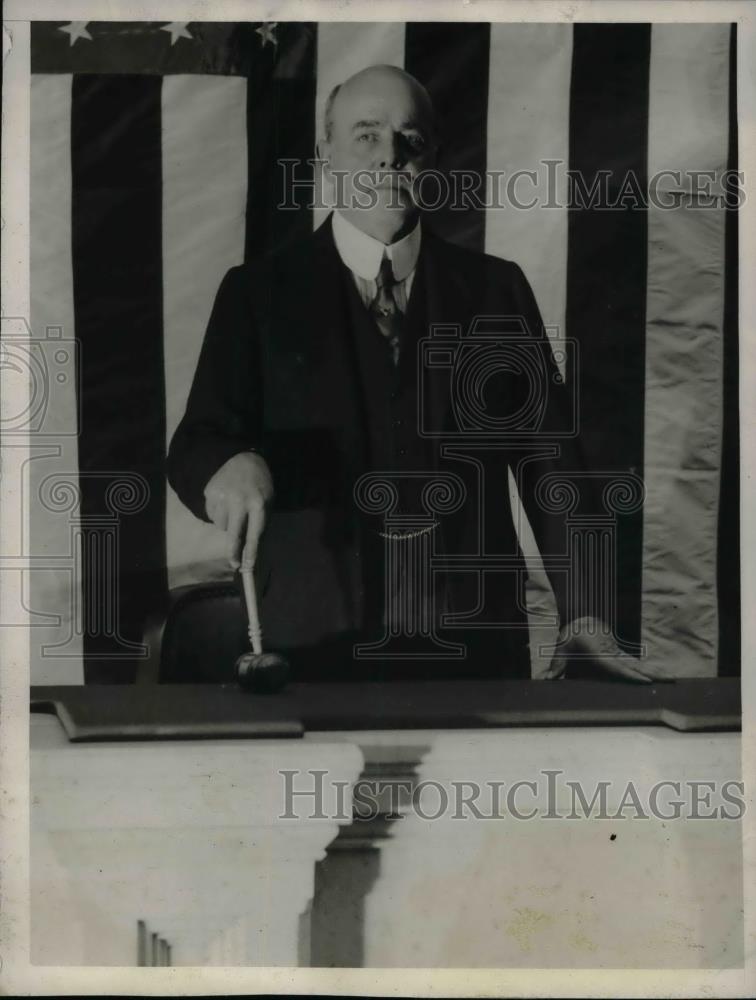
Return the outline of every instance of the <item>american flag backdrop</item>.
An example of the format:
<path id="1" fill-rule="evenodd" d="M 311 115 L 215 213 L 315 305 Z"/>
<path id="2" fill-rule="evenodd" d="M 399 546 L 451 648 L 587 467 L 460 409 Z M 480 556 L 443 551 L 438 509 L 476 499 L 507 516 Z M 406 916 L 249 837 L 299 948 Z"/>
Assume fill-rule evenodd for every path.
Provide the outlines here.
<path id="1" fill-rule="evenodd" d="M 226 269 L 263 249 L 298 239 L 323 221 L 325 210 L 308 208 L 308 188 L 297 188 L 298 211 L 279 211 L 281 158 L 302 161 L 295 175 L 310 180 L 325 99 L 333 86 L 364 66 L 382 62 L 403 66 L 429 88 L 443 124 L 442 167 L 480 171 L 538 170 L 544 161 L 560 161 L 581 172 L 587 188 L 603 169 L 618 183 L 632 170 L 643 186 L 661 170 L 723 171 L 737 168 L 735 69 L 736 28 L 728 24 L 638 24 L 36 22 L 31 35 L 31 325 L 52 367 L 45 420 L 30 461 L 32 573 L 32 682 L 51 683 L 133 679 L 146 617 L 163 607 L 169 587 L 228 575 L 221 534 L 186 511 L 164 481 L 165 451 L 184 407 L 215 294 Z M 675 210 L 568 209 L 560 179 L 550 207 L 436 213 L 433 224 L 445 238 L 519 262 L 534 289 L 545 323 L 578 342 L 582 440 L 590 468 L 642 474 L 647 496 L 642 510 L 621 519 L 618 572 L 620 632 L 683 677 L 739 673 L 737 210 L 724 207 L 702 209 L 685 198 Z M 533 575 L 534 607 L 546 585 L 531 539 L 522 537 Z"/>

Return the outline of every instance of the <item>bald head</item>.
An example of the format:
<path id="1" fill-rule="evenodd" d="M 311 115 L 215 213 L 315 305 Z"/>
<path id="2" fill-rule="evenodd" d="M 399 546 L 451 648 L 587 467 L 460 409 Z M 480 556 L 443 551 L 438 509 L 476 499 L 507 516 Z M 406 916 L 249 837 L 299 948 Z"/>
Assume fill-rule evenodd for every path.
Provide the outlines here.
<path id="1" fill-rule="evenodd" d="M 431 99 L 425 87 L 414 77 L 401 68 L 386 64 L 372 66 L 358 72 L 342 83 L 335 86 L 328 96 L 324 113 L 324 127 L 325 137 L 328 142 L 332 140 L 337 101 L 341 104 L 355 98 L 383 95 L 388 100 L 404 102 L 408 99 L 413 102 L 419 115 L 428 125 L 431 136 L 435 142 L 436 130 L 435 114 Z"/>
<path id="2" fill-rule="evenodd" d="M 435 125 L 431 100 L 425 88 L 407 72 L 394 66 L 380 65 L 367 68 L 351 77 L 330 94 L 325 111 L 325 140 L 318 146 L 325 173 L 336 189 L 335 205 L 343 215 L 364 231 L 387 243 L 400 236 L 416 219 L 418 210 L 414 198 L 414 183 L 420 173 L 434 166 L 436 146 Z"/>

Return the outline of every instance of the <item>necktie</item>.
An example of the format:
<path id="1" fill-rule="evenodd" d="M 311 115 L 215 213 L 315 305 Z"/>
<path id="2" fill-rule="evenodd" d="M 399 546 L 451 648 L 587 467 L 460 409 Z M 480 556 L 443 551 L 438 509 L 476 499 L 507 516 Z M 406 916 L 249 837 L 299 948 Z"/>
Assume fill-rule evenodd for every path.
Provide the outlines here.
<path id="1" fill-rule="evenodd" d="M 388 256 L 384 255 L 382 259 L 379 272 L 376 279 L 377 289 L 377 294 L 370 306 L 370 311 L 380 331 L 388 342 L 391 350 L 392 363 L 396 366 L 399 358 L 401 335 L 402 315 L 394 296 L 394 288 L 398 284 L 393 274 L 392 265 Z"/>

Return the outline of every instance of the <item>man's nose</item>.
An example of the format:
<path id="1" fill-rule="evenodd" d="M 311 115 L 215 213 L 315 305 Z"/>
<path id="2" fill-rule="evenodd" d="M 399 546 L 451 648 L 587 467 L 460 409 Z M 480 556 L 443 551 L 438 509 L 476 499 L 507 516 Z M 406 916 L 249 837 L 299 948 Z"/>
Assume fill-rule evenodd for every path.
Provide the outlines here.
<path id="1" fill-rule="evenodd" d="M 403 136 L 399 133 L 393 133 L 387 140 L 381 151 L 381 156 L 379 165 L 379 169 L 386 170 L 386 169 L 401 170 L 406 166 L 408 159 L 406 145 L 403 141 Z"/>

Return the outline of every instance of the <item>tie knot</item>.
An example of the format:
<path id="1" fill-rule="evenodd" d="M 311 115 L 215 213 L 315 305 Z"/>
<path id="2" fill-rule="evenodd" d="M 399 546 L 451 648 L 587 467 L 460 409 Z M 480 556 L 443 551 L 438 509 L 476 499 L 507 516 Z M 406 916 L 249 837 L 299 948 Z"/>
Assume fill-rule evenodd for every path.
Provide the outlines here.
<path id="1" fill-rule="evenodd" d="M 393 272 L 392 263 L 388 256 L 384 254 L 376 280 L 378 288 L 390 289 L 396 282 Z"/>

